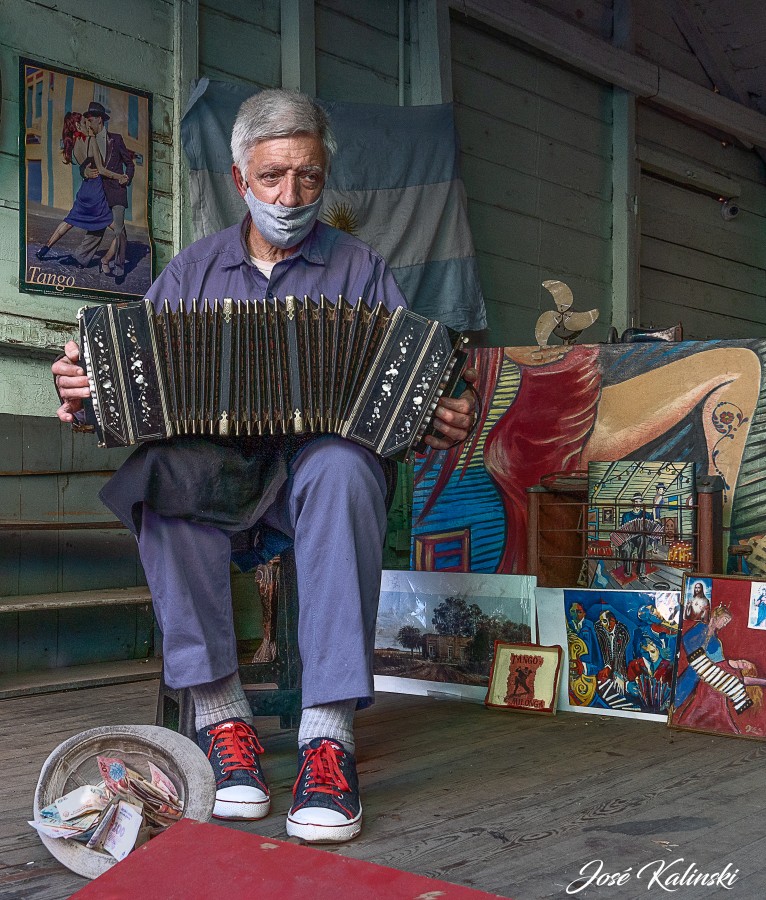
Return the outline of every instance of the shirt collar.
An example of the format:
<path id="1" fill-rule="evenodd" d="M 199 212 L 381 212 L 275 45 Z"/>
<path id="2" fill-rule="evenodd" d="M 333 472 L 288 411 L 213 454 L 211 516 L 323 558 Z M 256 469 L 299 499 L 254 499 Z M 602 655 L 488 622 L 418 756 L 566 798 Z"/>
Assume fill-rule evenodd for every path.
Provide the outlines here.
<path id="1" fill-rule="evenodd" d="M 235 268 L 245 264 L 252 267 L 249 250 L 247 246 L 246 238 L 251 222 L 251 217 L 249 211 L 242 221 L 238 232 L 239 239 L 238 244 L 233 244 L 225 250 L 221 265 L 225 268 Z M 286 259 L 291 260 L 301 256 L 308 262 L 320 265 L 325 265 L 325 260 L 321 245 L 319 223 L 317 223 L 303 242 L 297 252 Z"/>

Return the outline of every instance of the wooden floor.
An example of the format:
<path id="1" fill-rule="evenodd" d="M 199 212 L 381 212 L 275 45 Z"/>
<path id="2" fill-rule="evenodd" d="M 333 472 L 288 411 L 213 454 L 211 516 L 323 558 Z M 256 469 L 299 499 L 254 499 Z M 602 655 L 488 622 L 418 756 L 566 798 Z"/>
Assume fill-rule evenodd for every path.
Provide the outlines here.
<path id="1" fill-rule="evenodd" d="M 374 707 L 359 714 L 356 739 L 366 824 L 359 840 L 327 850 L 523 900 L 570 896 L 631 898 L 667 896 L 659 884 L 648 887 L 651 869 L 683 859 L 664 873 L 683 873 L 691 863 L 701 873 L 740 870 L 730 889 L 682 885 L 674 896 L 687 900 L 710 896 L 760 900 L 766 896 L 766 743 L 673 732 L 658 724 L 573 714 L 546 718 L 486 710 L 476 703 L 382 694 Z M 86 882 L 52 859 L 27 823 L 38 773 L 49 752 L 70 735 L 100 725 L 152 723 L 157 683 L 141 682 L 0 701 L 0 898 L 66 899 Z M 295 774 L 295 732 L 280 731 L 277 719 L 262 719 L 258 727 L 267 750 L 265 764 L 273 795 L 272 815 L 260 822 L 236 827 L 284 840 L 284 819 Z M 584 865 L 601 858 L 606 873 L 630 871 L 623 886 L 589 886 L 578 893 L 566 892 Z M 339 885 L 337 898 L 355 898 L 354 885 Z"/>

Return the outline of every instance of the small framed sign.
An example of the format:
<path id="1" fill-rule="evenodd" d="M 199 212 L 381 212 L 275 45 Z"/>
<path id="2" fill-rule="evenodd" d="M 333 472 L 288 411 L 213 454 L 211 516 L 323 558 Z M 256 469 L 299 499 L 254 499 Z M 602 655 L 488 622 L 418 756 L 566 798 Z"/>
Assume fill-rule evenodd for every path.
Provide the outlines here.
<path id="1" fill-rule="evenodd" d="M 485 701 L 486 707 L 501 708 L 541 714 L 555 714 L 563 651 L 560 646 L 546 646 L 528 643 L 509 643 L 496 641 L 488 691 Z"/>

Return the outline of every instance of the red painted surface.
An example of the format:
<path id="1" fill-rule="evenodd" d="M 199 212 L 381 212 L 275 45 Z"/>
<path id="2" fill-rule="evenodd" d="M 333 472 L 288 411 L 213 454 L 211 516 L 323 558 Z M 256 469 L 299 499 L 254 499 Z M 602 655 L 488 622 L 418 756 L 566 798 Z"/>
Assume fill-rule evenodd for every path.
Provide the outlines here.
<path id="1" fill-rule="evenodd" d="M 334 900 L 351 896 L 356 900 L 476 900 L 498 896 L 301 845 L 280 841 L 220 826 L 183 819 L 149 842 L 72 896 L 71 900 L 206 900 L 212 897 L 224 897 L 228 900 L 251 900 L 255 897 L 265 900 Z"/>

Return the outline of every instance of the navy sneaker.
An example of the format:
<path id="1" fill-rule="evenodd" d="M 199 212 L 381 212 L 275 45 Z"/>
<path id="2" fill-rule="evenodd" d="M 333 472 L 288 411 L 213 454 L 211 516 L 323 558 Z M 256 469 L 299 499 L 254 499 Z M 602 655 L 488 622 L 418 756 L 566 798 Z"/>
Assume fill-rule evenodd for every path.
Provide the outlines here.
<path id="1" fill-rule="evenodd" d="M 299 774 L 293 789 L 294 800 L 288 815 L 286 829 L 289 836 L 297 837 L 309 842 L 339 842 L 351 840 L 361 832 L 362 813 L 355 759 L 352 754 L 345 751 L 339 742 L 325 738 L 315 738 L 299 750 Z"/>
<path id="2" fill-rule="evenodd" d="M 202 728 L 197 733 L 197 742 L 210 761 L 215 774 L 217 789 L 213 817 L 223 819 L 257 820 L 267 815 L 270 807 L 269 793 L 258 758 L 264 751 L 253 728 L 242 719 L 231 719 Z"/>

